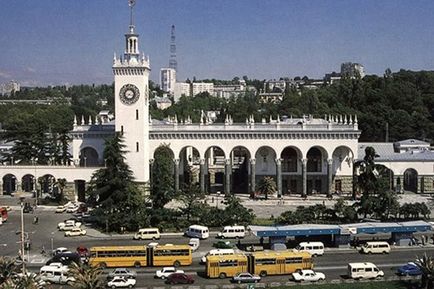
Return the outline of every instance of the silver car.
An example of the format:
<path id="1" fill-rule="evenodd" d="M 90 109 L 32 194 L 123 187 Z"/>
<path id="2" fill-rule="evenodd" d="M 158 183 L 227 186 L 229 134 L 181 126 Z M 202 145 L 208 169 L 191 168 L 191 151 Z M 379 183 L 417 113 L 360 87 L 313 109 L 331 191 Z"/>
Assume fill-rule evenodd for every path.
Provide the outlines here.
<path id="1" fill-rule="evenodd" d="M 245 272 L 246 273 L 239 273 L 235 275 L 232 279 L 233 282 L 238 283 L 256 283 L 260 281 L 262 277 L 255 275 Z"/>

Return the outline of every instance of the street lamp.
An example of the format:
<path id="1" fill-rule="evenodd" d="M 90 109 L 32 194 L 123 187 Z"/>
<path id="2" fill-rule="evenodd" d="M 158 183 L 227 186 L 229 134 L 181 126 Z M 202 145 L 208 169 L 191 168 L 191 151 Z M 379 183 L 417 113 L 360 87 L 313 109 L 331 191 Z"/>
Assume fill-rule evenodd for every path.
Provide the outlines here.
<path id="1" fill-rule="evenodd" d="M 24 248 L 25 248 L 24 244 L 25 240 L 24 235 L 24 201 L 25 197 L 20 197 L 21 213 L 21 253 L 22 267 L 22 271 L 24 275 L 26 273 L 25 262 L 24 258 L 25 258 Z"/>
<path id="2" fill-rule="evenodd" d="M 219 197 L 221 192 L 219 191 L 217 191 L 216 194 L 217 194 L 216 197 L 217 202 L 217 206 L 216 206 L 218 210 L 219 201 Z"/>

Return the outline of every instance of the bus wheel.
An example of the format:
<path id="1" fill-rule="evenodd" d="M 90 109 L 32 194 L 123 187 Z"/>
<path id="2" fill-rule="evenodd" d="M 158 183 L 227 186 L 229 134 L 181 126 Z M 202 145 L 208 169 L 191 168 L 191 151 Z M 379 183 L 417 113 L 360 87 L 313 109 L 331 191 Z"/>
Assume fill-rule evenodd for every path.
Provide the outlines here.
<path id="1" fill-rule="evenodd" d="M 226 274 L 224 273 L 220 273 L 219 276 L 220 279 L 222 279 L 226 278 Z"/>
<path id="2" fill-rule="evenodd" d="M 181 265 L 179 261 L 178 260 L 173 263 L 174 267 L 179 267 Z"/>
<path id="3" fill-rule="evenodd" d="M 267 272 L 265 271 L 261 271 L 260 274 L 261 277 L 266 277 L 267 276 Z"/>
<path id="4" fill-rule="evenodd" d="M 141 263 L 138 261 L 137 260 L 134 264 L 135 269 L 136 268 L 140 268 L 141 267 Z"/>
<path id="5" fill-rule="evenodd" d="M 105 262 L 100 262 L 102 263 L 99 263 L 100 268 L 103 269 L 107 268 L 107 266 Z"/>

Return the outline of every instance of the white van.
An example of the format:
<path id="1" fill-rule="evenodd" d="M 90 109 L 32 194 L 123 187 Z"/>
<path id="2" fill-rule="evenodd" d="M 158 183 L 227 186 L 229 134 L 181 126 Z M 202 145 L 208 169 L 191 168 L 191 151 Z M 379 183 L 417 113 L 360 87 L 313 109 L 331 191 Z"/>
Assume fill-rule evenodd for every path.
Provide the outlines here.
<path id="1" fill-rule="evenodd" d="M 387 242 L 383 241 L 375 241 L 373 242 L 368 242 L 363 245 L 360 250 L 361 253 L 370 254 L 372 253 L 377 254 L 389 254 L 391 249 L 390 246 Z"/>
<path id="2" fill-rule="evenodd" d="M 384 272 L 378 268 L 375 264 L 368 262 L 364 262 L 366 263 L 349 263 L 348 266 L 348 277 L 355 279 L 369 278 L 371 279 L 375 278 L 382 277 L 384 276 Z"/>
<path id="3" fill-rule="evenodd" d="M 192 238 L 207 239 L 209 236 L 209 231 L 208 227 L 204 226 L 196 225 L 192 225 L 186 230 L 185 235 Z"/>
<path id="4" fill-rule="evenodd" d="M 201 263 L 206 263 L 206 260 L 208 256 L 214 256 L 218 255 L 220 256 L 227 255 L 231 255 L 235 254 L 235 253 L 234 249 L 212 249 L 205 255 L 201 257 Z"/>
<path id="5" fill-rule="evenodd" d="M 324 254 L 324 244 L 321 242 L 301 242 L 295 249 L 296 251 L 301 252 L 307 252 L 311 254 L 313 256 L 320 256 Z"/>
<path id="6" fill-rule="evenodd" d="M 134 235 L 134 239 L 137 240 L 139 239 L 144 240 L 153 240 L 160 239 L 160 233 L 158 228 L 146 228 L 142 229 L 138 229 L 140 230 Z"/>
<path id="7" fill-rule="evenodd" d="M 49 283 L 62 284 L 66 284 L 75 281 L 74 277 L 70 276 L 68 276 L 68 267 L 66 266 L 58 267 L 60 266 L 53 266 L 47 265 L 49 266 L 43 266 L 40 270 L 41 280 L 42 280 Z"/>
<path id="8" fill-rule="evenodd" d="M 243 226 L 225 226 L 221 232 L 219 232 L 217 237 L 222 238 L 244 238 L 245 236 L 245 227 Z"/>

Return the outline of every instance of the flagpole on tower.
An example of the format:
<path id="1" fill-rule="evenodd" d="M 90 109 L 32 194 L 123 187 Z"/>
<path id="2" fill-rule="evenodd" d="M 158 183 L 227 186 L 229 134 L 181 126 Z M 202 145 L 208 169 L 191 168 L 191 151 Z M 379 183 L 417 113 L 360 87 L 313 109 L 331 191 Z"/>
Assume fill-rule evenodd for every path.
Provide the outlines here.
<path id="1" fill-rule="evenodd" d="M 128 0 L 128 4 L 130 8 L 130 28 L 134 28 L 133 21 L 133 8 L 135 4 L 135 0 Z"/>

